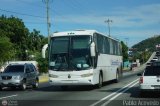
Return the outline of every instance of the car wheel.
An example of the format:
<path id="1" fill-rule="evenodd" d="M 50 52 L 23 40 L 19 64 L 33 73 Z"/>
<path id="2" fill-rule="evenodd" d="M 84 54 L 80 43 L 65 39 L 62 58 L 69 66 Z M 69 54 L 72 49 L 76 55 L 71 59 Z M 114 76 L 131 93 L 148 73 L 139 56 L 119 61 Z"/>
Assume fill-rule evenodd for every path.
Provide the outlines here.
<path id="1" fill-rule="evenodd" d="M 22 83 L 21 87 L 19 87 L 23 90 L 26 90 L 27 87 L 25 79 Z"/>
<path id="2" fill-rule="evenodd" d="M 101 88 L 103 84 L 103 79 L 102 74 L 99 74 L 99 79 L 98 88 Z"/>
<path id="3" fill-rule="evenodd" d="M 34 84 L 33 83 L 33 88 L 38 88 L 39 84 L 39 82 L 37 78 Z"/>

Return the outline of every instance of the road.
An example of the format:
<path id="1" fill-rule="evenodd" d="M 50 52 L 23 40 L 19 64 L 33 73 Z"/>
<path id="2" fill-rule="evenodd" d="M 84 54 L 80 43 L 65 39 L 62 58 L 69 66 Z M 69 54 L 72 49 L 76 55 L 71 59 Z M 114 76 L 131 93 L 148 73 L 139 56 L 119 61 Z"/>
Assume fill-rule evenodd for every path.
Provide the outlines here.
<path id="1" fill-rule="evenodd" d="M 160 106 L 160 94 L 156 93 L 149 93 L 149 94 L 144 96 L 144 97 L 139 96 L 138 82 L 138 78 L 137 73 L 141 71 L 137 71 L 135 72 L 130 73 L 125 73 L 124 77 L 120 79 L 120 83 L 115 83 L 111 81 L 104 84 L 104 85 L 101 89 L 93 88 L 89 86 L 72 86 L 68 88 L 68 89 L 64 91 L 60 87 L 50 86 L 48 82 L 42 83 L 40 85 L 39 89 L 35 90 L 29 88 L 25 91 L 21 91 L 17 89 L 16 90 L 6 89 L 4 91 L 0 91 L 0 101 L 4 104 L 0 103 L 0 106 L 1 106 L 5 105 L 6 101 L 8 105 L 13 106 Z"/>

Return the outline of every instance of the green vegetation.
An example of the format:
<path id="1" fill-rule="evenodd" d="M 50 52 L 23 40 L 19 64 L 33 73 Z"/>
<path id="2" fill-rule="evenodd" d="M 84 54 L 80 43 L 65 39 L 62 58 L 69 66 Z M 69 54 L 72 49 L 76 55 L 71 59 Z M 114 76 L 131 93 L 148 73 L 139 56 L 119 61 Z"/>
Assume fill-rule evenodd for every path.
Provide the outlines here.
<path id="1" fill-rule="evenodd" d="M 128 61 L 128 47 L 123 43 L 125 42 L 121 41 L 122 49 L 123 61 L 123 62 Z"/>
<path id="2" fill-rule="evenodd" d="M 0 58 L 1 56 L 0 61 L 0 67 L 2 65 L 4 61 L 6 61 L 11 58 L 13 57 L 14 53 L 13 45 L 9 40 L 7 37 L 0 37 Z"/>
<path id="3" fill-rule="evenodd" d="M 32 32 L 29 32 L 28 28 L 26 28 L 25 24 L 24 26 L 24 22 L 20 19 L 13 16 L 9 17 L 3 15 L 1 16 L 0 17 L 0 58 L 0 66 L 5 62 L 9 60 L 22 60 L 20 61 L 27 60 L 37 60 L 41 62 L 41 64 L 43 64 L 40 58 L 41 58 L 41 50 L 43 46 L 43 45 L 47 43 L 47 38 L 40 34 L 40 31 L 38 31 L 35 29 L 34 28 Z M 39 67 L 46 70 L 41 70 L 42 72 L 46 72 L 47 68 L 47 64 L 46 66 Z M 44 63 L 46 64 L 48 62 L 46 62 L 47 60 L 46 59 Z"/>

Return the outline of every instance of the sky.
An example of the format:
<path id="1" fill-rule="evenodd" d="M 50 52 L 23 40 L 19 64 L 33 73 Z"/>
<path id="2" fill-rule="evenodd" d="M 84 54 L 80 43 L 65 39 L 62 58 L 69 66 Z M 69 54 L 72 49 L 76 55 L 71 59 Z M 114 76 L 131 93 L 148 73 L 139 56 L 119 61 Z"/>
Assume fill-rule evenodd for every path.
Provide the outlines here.
<path id="1" fill-rule="evenodd" d="M 153 37 L 160 34 L 160 0 L 49 0 L 49 11 L 51 26 L 51 33 L 58 31 L 69 31 L 79 29 L 91 29 L 96 30 L 107 35 L 109 34 L 108 24 L 104 21 L 109 19 L 113 21 L 110 24 L 110 34 L 111 36 L 120 40 L 126 43 L 130 47 L 139 42 L 148 38 Z M 35 29 L 39 30 L 44 36 L 47 36 L 46 13 L 46 6 L 44 0 L 0 0 L 0 15 L 13 16 L 17 17 L 23 20 L 27 28 L 31 31 Z"/>

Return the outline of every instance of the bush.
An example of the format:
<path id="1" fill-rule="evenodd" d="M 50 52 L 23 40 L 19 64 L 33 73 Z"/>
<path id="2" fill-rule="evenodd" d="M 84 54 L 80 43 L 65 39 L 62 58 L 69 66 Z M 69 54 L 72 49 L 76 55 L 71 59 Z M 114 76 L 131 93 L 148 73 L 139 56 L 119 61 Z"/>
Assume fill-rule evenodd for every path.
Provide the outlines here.
<path id="1" fill-rule="evenodd" d="M 37 59 L 39 72 L 42 73 L 47 73 L 48 71 L 48 58 L 45 58 L 45 59 L 41 57 Z"/>

